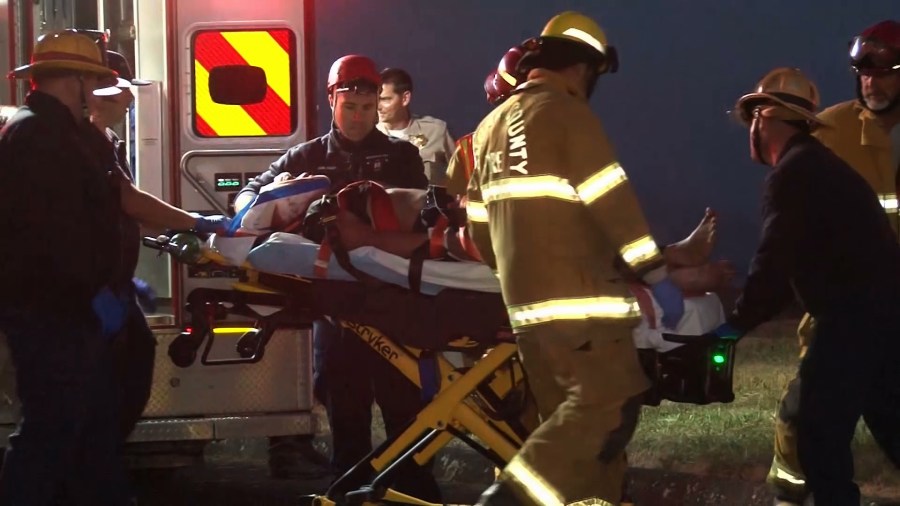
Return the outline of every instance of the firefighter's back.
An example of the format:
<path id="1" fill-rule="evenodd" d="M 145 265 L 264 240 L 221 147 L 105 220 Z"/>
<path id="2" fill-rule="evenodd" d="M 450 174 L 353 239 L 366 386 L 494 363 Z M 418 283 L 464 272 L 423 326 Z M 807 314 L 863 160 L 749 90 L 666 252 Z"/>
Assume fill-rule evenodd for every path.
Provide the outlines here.
<path id="1" fill-rule="evenodd" d="M 482 121 L 475 133 L 476 186 L 487 210 L 488 228 L 472 227 L 481 252 L 493 248 L 494 257 L 487 255 L 486 261 L 498 271 L 507 306 L 524 305 L 540 301 L 604 296 L 623 301 L 628 299 L 628 286 L 615 280 L 618 276 L 613 267 L 617 249 L 598 227 L 575 188 L 580 176 L 580 161 L 570 158 L 571 129 L 603 129 L 584 100 L 536 82 L 514 95 Z M 618 317 L 617 322 L 631 325 L 633 319 Z M 601 135 L 593 142 L 606 144 L 605 136 Z M 628 215 L 622 215 L 623 228 L 628 226 Z"/>

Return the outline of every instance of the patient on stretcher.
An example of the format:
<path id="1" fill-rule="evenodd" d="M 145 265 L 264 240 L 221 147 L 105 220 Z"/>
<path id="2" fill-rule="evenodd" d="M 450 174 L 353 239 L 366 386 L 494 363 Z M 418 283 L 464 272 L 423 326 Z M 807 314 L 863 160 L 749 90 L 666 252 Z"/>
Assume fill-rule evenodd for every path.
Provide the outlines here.
<path id="1" fill-rule="evenodd" d="M 409 260 L 423 246 L 428 249 L 426 258 L 480 261 L 479 255 L 467 237 L 465 222 L 465 211 L 456 200 L 434 186 L 430 190 L 386 188 L 371 182 L 360 182 L 349 186 L 339 193 L 334 221 L 343 247 L 350 251 L 366 245 Z M 315 201 L 323 197 L 329 182 L 324 176 L 301 175 L 295 179 L 285 172 L 260 192 L 260 197 L 240 220 L 244 231 L 258 229 L 259 233 L 282 230 L 300 233 L 319 243 L 324 237 L 324 230 L 314 230 L 319 223 L 309 224 Z M 664 250 L 671 278 L 688 296 L 717 290 L 728 285 L 734 275 L 734 268 L 726 261 L 709 261 L 716 234 L 717 218 L 713 211 L 708 208 L 697 226 L 685 239 Z M 273 193 L 276 197 L 268 201 L 263 197 Z M 292 195 L 290 188 L 301 189 Z"/>
<path id="2" fill-rule="evenodd" d="M 352 211 L 343 209 L 337 214 L 336 222 L 343 242 L 348 250 L 363 246 L 371 246 L 408 259 L 416 249 L 425 243 L 434 240 L 427 230 L 423 230 L 421 214 L 426 205 L 427 191 L 415 189 L 386 189 L 399 228 L 391 231 L 378 230 Z M 734 268 L 726 261 L 710 262 L 709 257 L 714 245 L 716 229 L 716 214 L 708 208 L 700 222 L 690 235 L 679 243 L 682 247 L 678 253 L 667 255 L 670 278 L 687 294 L 700 294 L 711 291 L 716 291 L 726 286 L 734 276 Z M 453 234 L 460 244 L 468 242 L 464 226 Z M 444 239 L 445 246 L 450 242 Z"/>

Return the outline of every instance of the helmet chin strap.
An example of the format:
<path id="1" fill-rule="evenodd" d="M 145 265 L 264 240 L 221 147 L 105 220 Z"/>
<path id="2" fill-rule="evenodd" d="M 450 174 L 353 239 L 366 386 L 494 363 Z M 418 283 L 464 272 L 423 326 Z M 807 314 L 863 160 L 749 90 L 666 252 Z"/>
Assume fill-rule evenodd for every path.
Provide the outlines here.
<path id="1" fill-rule="evenodd" d="M 85 92 L 85 87 L 83 78 L 83 74 L 78 74 L 79 90 L 79 96 L 81 104 L 82 115 L 82 119 L 86 119 L 90 117 L 90 114 L 87 99 Z"/>
<path id="2" fill-rule="evenodd" d="M 590 99 L 594 91 L 597 82 L 600 75 L 600 73 L 593 69 L 586 78 L 585 85 L 585 93 L 586 99 Z"/>
<path id="3" fill-rule="evenodd" d="M 766 159 L 761 140 L 761 136 L 759 132 L 759 120 L 754 120 L 751 126 L 751 141 L 755 152 L 758 158 L 758 162 L 769 167 L 771 165 Z"/>

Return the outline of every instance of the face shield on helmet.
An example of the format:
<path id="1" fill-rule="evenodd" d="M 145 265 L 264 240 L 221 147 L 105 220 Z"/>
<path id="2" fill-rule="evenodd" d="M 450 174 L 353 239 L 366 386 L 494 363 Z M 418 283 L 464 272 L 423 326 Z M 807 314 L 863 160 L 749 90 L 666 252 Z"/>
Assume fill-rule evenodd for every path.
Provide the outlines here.
<path id="1" fill-rule="evenodd" d="M 851 42 L 849 55 L 851 60 L 851 66 L 858 75 L 867 75 L 877 77 L 886 75 L 900 70 L 900 50 L 882 42 L 857 35 Z"/>

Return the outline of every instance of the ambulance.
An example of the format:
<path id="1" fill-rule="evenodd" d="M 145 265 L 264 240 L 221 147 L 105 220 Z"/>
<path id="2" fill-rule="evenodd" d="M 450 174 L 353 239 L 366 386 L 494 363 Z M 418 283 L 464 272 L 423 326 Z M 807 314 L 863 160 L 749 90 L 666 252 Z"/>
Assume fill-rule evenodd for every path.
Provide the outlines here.
<path id="1" fill-rule="evenodd" d="M 108 47 L 125 55 L 138 77 L 154 83 L 136 89 L 135 107 L 118 134 L 129 141 L 129 152 L 138 187 L 186 210 L 209 214 L 228 214 L 236 192 L 289 148 L 315 135 L 314 1 L 310 0 L 0 0 L 0 70 L 28 63 L 34 40 L 41 34 L 64 28 L 93 29 L 106 35 Z M 311 336 L 308 329 L 277 330 L 263 349 L 240 352 L 237 345 L 253 321 L 220 321 L 203 345 L 212 344 L 187 367 L 176 366 L 169 355 L 170 344 L 192 325 L 183 308 L 187 295 L 197 288 L 225 288 L 238 280 L 236 269 L 185 267 L 145 247 L 137 273 L 155 289 L 160 301 L 159 312 L 147 315 L 158 341 L 152 393 L 143 417 L 130 438 L 129 455 L 138 467 L 175 467 L 198 462 L 207 443 L 221 439 L 313 434 L 317 430 L 313 413 Z M 9 354 L 3 345 L 0 356 L 0 445 L 5 445 L 19 415 Z M 0 81 L 0 124 L 24 102 L 28 81 Z"/>

